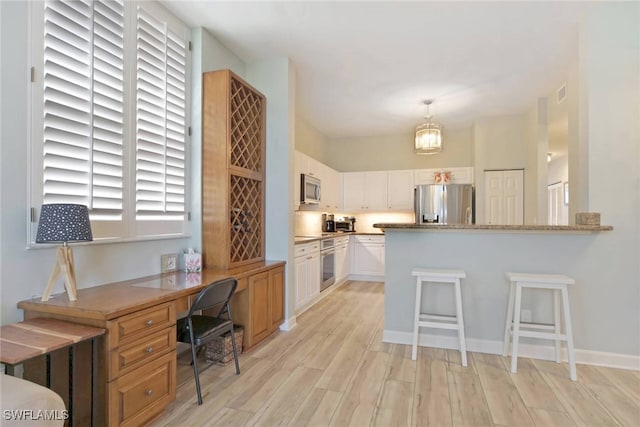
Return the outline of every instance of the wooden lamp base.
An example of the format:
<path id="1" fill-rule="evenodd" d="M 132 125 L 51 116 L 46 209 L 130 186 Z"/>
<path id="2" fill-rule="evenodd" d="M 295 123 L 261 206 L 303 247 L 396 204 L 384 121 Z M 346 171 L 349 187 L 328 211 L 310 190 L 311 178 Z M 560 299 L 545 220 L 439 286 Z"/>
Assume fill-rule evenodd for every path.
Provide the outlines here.
<path id="1" fill-rule="evenodd" d="M 75 276 L 75 272 L 72 247 L 65 245 L 57 249 L 57 260 L 51 275 L 47 286 L 43 294 L 41 301 L 48 301 L 52 292 L 59 275 L 62 275 L 65 287 L 70 301 L 77 301 L 77 290 Z"/>

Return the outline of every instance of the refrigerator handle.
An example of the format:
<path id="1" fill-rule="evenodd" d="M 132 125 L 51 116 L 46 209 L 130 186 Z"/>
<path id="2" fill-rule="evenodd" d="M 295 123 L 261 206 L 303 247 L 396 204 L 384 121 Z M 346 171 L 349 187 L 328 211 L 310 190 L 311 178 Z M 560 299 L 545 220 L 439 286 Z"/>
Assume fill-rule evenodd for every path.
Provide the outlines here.
<path id="1" fill-rule="evenodd" d="M 420 224 L 422 222 L 420 208 L 419 210 L 418 193 L 418 187 L 414 187 L 414 206 L 415 222 L 416 224 Z"/>

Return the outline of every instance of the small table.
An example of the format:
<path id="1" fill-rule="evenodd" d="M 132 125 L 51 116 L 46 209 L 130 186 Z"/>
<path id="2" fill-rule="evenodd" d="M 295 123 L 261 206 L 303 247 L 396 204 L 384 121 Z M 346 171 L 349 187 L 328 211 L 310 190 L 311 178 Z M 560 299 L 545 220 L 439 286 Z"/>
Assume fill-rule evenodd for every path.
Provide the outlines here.
<path id="1" fill-rule="evenodd" d="M 96 412 L 95 404 L 96 400 L 98 383 L 97 379 L 98 369 L 98 342 L 97 338 L 105 334 L 105 329 L 48 318 L 36 318 L 17 323 L 0 326 L 0 360 L 5 366 L 6 373 L 14 376 L 14 367 L 36 357 L 46 355 L 47 371 L 46 387 L 50 387 L 50 352 L 65 348 L 69 348 L 69 405 L 70 425 L 73 425 L 71 418 L 73 411 L 72 391 L 74 370 L 74 345 L 87 340 L 92 340 L 92 363 L 91 367 L 92 385 L 92 424 L 94 424 Z"/>

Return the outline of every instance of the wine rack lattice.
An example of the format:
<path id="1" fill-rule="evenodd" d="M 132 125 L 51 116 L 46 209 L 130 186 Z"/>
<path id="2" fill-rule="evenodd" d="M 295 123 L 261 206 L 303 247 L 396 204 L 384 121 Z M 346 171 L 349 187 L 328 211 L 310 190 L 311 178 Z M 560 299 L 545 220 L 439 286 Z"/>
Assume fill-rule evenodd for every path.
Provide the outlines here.
<path id="1" fill-rule="evenodd" d="M 253 171 L 262 172 L 262 148 L 263 121 L 262 112 L 263 114 L 262 97 L 236 79 L 231 78 L 231 115 L 230 120 L 231 130 L 231 165 L 248 169 Z"/>
<path id="2" fill-rule="evenodd" d="M 235 263 L 254 259 L 262 257 L 262 202 L 262 181 L 231 175 L 230 180 L 230 210 L 230 244 L 231 248 L 230 259 L 231 263 Z"/>

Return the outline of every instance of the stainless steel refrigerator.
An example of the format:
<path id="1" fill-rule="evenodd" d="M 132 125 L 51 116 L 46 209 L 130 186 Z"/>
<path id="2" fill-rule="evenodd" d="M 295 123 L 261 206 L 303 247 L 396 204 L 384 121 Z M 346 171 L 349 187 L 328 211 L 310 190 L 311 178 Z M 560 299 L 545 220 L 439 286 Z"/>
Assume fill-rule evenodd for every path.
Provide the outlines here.
<path id="1" fill-rule="evenodd" d="M 415 187 L 414 194 L 415 220 L 417 224 L 424 223 L 449 224 L 475 224 L 475 218 L 474 206 L 475 202 L 474 187 L 470 184 L 436 184 L 432 185 L 420 185 Z"/>

